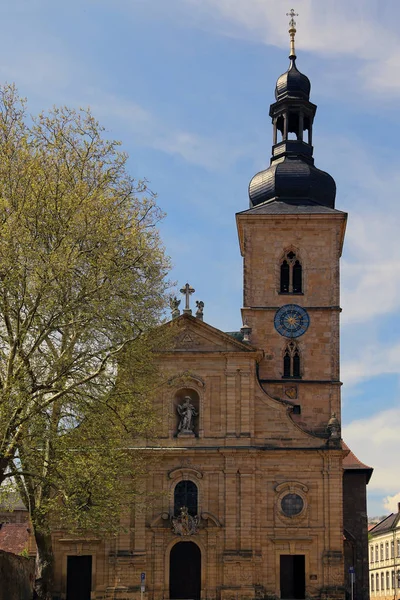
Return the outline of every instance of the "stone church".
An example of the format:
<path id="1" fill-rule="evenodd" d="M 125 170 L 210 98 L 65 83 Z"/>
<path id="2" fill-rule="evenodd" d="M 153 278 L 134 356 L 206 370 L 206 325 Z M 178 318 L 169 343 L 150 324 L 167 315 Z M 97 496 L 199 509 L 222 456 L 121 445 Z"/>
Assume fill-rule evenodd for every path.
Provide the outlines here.
<path id="1" fill-rule="evenodd" d="M 244 281 L 241 331 L 224 333 L 204 322 L 202 301 L 191 312 L 190 298 L 194 290 L 188 284 L 181 290 L 185 297 L 181 308 L 177 299 L 172 302 L 175 343 L 159 357 L 169 378 L 155 408 L 163 415 L 160 445 L 162 458 L 146 480 L 147 491 L 159 498 L 148 510 L 126 518 L 126 530 L 115 543 L 87 538 L 78 541 L 57 536 L 57 597 L 70 600 L 143 599 L 239 600 L 244 598 L 341 599 L 350 594 L 349 567 L 355 570 L 354 599 L 368 600 L 366 485 L 373 470 L 356 459 L 341 439 L 341 385 L 339 372 L 340 262 L 348 214 L 335 208 L 336 185 L 332 177 L 314 166 L 312 136 L 316 105 L 310 101 L 310 80 L 297 69 L 294 45 L 295 22 L 290 23 L 291 48 L 289 69 L 276 81 L 275 100 L 270 109 L 273 131 L 271 166 L 253 176 L 249 186 L 250 207 L 236 215 Z"/>

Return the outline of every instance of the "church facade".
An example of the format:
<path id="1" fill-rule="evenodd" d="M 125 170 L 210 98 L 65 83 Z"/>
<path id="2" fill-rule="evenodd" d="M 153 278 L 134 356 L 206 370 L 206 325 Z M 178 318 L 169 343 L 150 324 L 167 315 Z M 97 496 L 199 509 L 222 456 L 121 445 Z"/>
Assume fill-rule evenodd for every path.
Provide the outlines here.
<path id="1" fill-rule="evenodd" d="M 57 560 L 56 593 L 69 600 L 132 599 L 142 595 L 146 600 L 177 599 L 239 600 L 246 598 L 312 598 L 341 599 L 350 593 L 348 568 L 355 567 L 354 599 L 368 600 L 367 523 L 364 491 L 372 469 L 361 463 L 342 442 L 339 362 L 340 264 L 347 214 L 335 208 L 336 185 L 332 177 L 314 166 L 312 132 L 316 106 L 310 102 L 310 81 L 297 69 L 294 48 L 294 21 L 290 29 L 292 41 L 289 70 L 279 78 L 270 112 L 274 138 L 270 167 L 254 176 L 249 187 L 250 207 L 235 216 L 245 272 L 241 331 L 225 333 L 203 321 L 203 304 L 198 302 L 195 316 L 190 309 L 191 286 L 185 285 L 186 307 L 180 313 L 178 300 L 173 303 L 174 345 L 159 357 L 168 379 L 155 409 L 163 416 L 159 442 L 160 459 L 144 483 L 148 494 L 156 497 L 147 510 L 125 517 L 126 532 L 113 542 L 87 538 L 78 540 L 56 535 Z"/>

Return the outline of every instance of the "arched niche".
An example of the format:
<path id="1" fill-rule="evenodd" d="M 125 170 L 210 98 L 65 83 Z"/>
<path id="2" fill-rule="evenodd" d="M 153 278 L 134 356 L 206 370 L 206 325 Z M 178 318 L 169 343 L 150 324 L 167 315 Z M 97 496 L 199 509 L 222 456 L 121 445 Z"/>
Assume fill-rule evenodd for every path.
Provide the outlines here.
<path id="1" fill-rule="evenodd" d="M 187 401 L 193 407 L 194 411 L 191 420 L 191 425 L 190 429 L 197 438 L 199 434 L 200 408 L 200 397 L 198 392 L 192 387 L 182 387 L 175 392 L 173 400 L 173 415 L 174 435 L 178 437 L 188 435 L 190 438 L 190 434 L 186 432 L 184 417 L 186 411 L 185 404 Z"/>

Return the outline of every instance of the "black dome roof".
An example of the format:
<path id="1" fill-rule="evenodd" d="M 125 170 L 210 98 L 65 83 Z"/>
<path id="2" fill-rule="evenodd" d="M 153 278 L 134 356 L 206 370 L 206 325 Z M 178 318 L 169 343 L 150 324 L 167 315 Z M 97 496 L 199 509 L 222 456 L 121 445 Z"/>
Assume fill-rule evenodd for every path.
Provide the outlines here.
<path id="1" fill-rule="evenodd" d="M 275 90 L 275 97 L 277 101 L 287 98 L 299 98 L 308 100 L 310 95 L 311 85 L 309 79 L 297 69 L 295 61 L 296 57 L 290 57 L 291 59 L 290 65 L 288 70 L 278 78 Z"/>
<path id="2" fill-rule="evenodd" d="M 250 206 L 254 206 L 274 198 L 297 200 L 300 204 L 302 199 L 310 200 L 324 206 L 335 208 L 336 185 L 334 179 L 327 173 L 304 161 L 297 157 L 286 156 L 282 161 L 276 161 L 267 169 L 256 174 L 250 182 L 249 187 Z"/>

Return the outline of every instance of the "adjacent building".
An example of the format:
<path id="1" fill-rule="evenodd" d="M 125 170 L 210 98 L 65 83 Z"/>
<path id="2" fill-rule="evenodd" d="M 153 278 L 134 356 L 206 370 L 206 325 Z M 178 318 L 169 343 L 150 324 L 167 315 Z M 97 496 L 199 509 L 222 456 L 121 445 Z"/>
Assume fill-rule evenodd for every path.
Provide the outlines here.
<path id="1" fill-rule="evenodd" d="M 371 598 L 378 598 L 394 600 L 400 598 L 400 503 L 398 503 L 398 513 L 392 513 L 372 528 L 369 532 L 369 561 L 370 583 L 370 594 Z"/>

